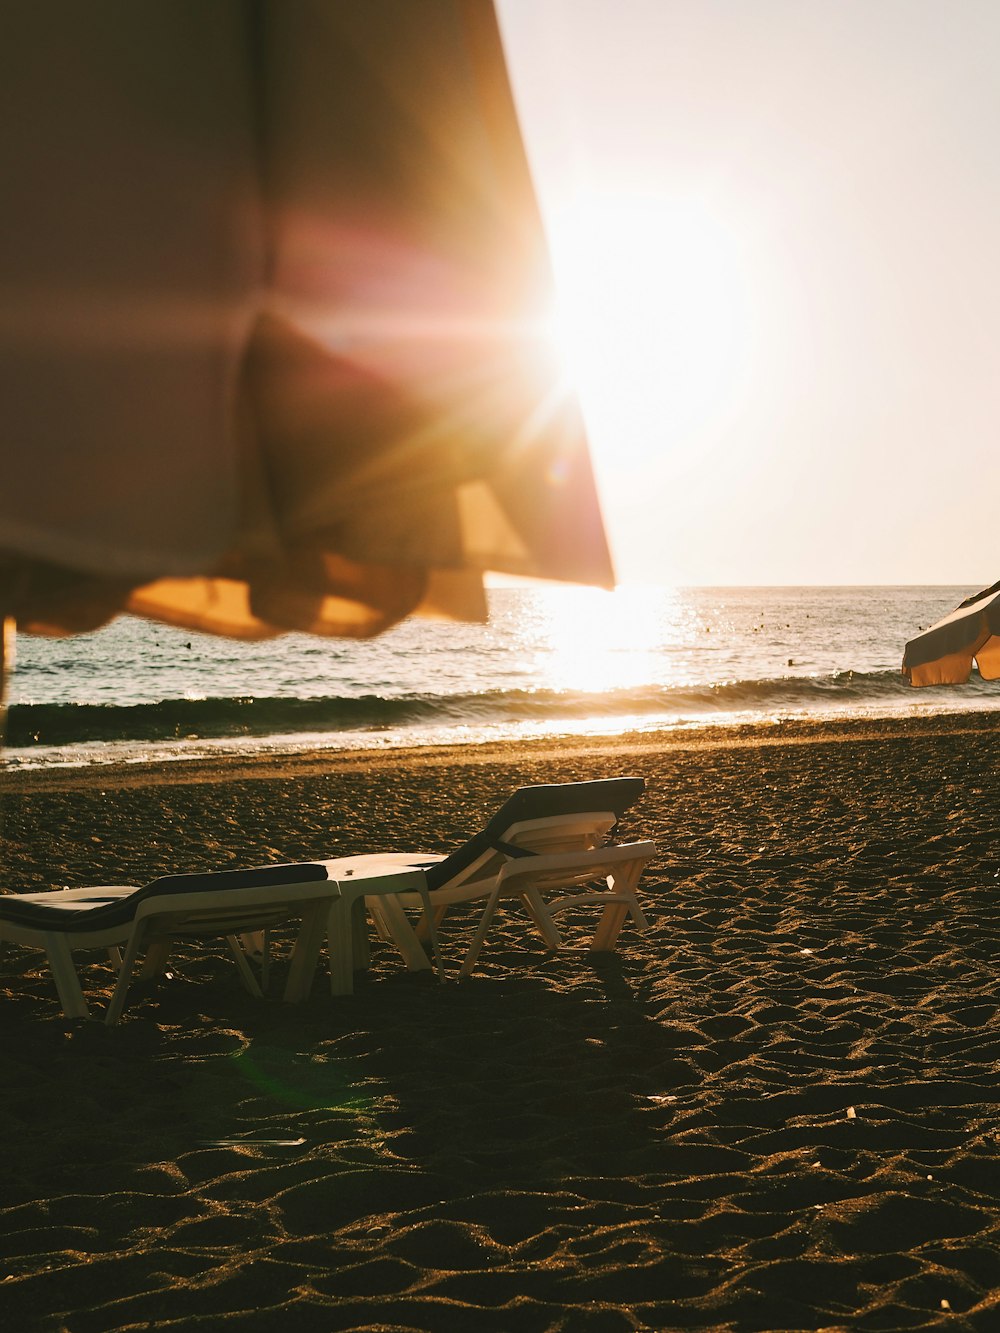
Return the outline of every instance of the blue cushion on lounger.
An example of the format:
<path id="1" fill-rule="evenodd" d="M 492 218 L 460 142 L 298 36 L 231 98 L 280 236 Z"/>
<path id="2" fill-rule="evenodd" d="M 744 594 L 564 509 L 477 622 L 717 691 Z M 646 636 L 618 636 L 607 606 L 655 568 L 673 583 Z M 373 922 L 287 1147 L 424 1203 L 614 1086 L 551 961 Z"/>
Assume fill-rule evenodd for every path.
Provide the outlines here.
<path id="1" fill-rule="evenodd" d="M 126 925 L 132 920 L 139 904 L 151 897 L 224 890 L 320 881 L 327 879 L 326 867 L 315 863 L 288 863 L 273 866 L 211 872 L 170 875 L 159 878 L 125 896 L 115 898 L 98 906 L 82 906 L 76 909 L 51 906 L 38 902 L 20 902 L 17 895 L 0 896 L 0 917 L 22 926 L 66 932 L 85 932 Z"/>

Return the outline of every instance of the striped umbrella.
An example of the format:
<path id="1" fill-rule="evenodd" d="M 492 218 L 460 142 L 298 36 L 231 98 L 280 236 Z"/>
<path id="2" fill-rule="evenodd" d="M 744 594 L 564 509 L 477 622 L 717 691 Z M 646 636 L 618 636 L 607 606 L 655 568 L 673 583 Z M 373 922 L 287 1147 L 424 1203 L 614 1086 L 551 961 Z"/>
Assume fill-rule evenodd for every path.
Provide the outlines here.
<path id="1" fill-rule="evenodd" d="M 902 668 L 912 685 L 921 686 L 965 683 L 969 680 L 974 660 L 982 677 L 987 680 L 1000 679 L 1000 581 L 965 600 L 951 613 L 906 644 Z"/>

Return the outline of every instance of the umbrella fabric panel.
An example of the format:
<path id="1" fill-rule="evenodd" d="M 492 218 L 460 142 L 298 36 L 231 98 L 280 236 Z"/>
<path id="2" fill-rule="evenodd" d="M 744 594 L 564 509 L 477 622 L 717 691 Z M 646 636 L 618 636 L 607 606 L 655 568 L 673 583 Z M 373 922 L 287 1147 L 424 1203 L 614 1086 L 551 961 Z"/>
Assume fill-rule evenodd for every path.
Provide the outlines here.
<path id="1" fill-rule="evenodd" d="M 995 584 L 965 600 L 951 613 L 906 644 L 902 670 L 914 686 L 966 683 L 969 678 L 974 659 L 982 677 L 989 680 L 1000 678 L 1000 584 Z"/>
<path id="2" fill-rule="evenodd" d="M 414 610 L 482 616 L 484 569 L 608 584 L 613 580 L 581 419 L 541 336 L 551 287 L 548 262 L 492 8 L 485 0 L 275 0 L 271 3 L 97 0 L 17 7 L 4 18 L 8 92 L 0 161 L 6 179 L 24 183 L 0 224 L 4 351 L 0 379 L 10 429 L 0 507 L 0 608 L 34 631 L 87 629 L 121 608 L 201 629 L 251 636 L 298 628 L 320 633 L 373 633 Z"/>
<path id="3" fill-rule="evenodd" d="M 164 568 L 189 573 L 220 558 L 236 519 L 236 441 L 228 426 L 241 352 L 253 316 L 249 301 L 264 269 L 259 229 L 247 226 L 255 208 L 255 163 L 246 39 L 235 4 L 94 3 L 6 5 L 0 25 L 0 174 L 6 185 L 0 217 L 0 398 L 4 405 L 3 486 L 0 490 L 0 546 L 13 555 L 109 577 L 135 578 Z"/>

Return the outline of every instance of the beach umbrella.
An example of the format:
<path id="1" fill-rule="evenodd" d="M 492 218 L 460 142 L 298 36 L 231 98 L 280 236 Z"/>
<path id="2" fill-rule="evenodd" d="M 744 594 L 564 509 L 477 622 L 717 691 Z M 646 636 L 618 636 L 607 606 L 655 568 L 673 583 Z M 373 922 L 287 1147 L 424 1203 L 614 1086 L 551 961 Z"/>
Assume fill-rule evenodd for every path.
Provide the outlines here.
<path id="1" fill-rule="evenodd" d="M 77 633 L 124 611 L 203 631 L 253 638 L 290 630 L 354 636 L 374 634 L 413 612 L 485 618 L 484 570 L 613 586 L 613 578 L 581 418 L 544 336 L 551 291 L 548 257 L 490 0 L 13 0 L 0 19 L 3 114 L 0 118 L 0 392 L 4 421 L 0 499 L 0 615 L 30 632 Z"/>
<path id="2" fill-rule="evenodd" d="M 957 684 L 968 682 L 974 659 L 982 677 L 987 680 L 1000 679 L 1000 581 L 965 600 L 950 614 L 908 642 L 905 648 L 902 670 L 914 686 Z"/>

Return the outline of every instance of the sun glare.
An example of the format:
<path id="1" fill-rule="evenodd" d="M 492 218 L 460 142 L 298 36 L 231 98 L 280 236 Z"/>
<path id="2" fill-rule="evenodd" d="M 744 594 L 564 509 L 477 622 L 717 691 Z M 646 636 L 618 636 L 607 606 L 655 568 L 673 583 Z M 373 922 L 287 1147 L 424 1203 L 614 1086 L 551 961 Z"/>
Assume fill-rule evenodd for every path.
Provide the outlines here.
<path id="1" fill-rule="evenodd" d="M 581 396 L 598 465 L 637 463 L 695 446 L 699 433 L 727 412 L 749 374 L 750 324 L 747 274 L 738 239 L 722 218 L 699 199 L 619 192 L 613 195 L 579 195 L 549 220 L 558 298 L 554 333 Z"/>
<path id="2" fill-rule="evenodd" d="M 653 595 L 654 611 L 651 615 L 650 589 L 620 586 L 613 592 L 591 588 L 538 585 L 535 595 L 540 613 L 533 632 L 537 651 L 534 666 L 537 678 L 549 688 L 578 690 L 592 693 L 630 688 L 660 677 L 665 619 L 669 621 L 675 596 L 671 590 L 658 589 Z"/>

